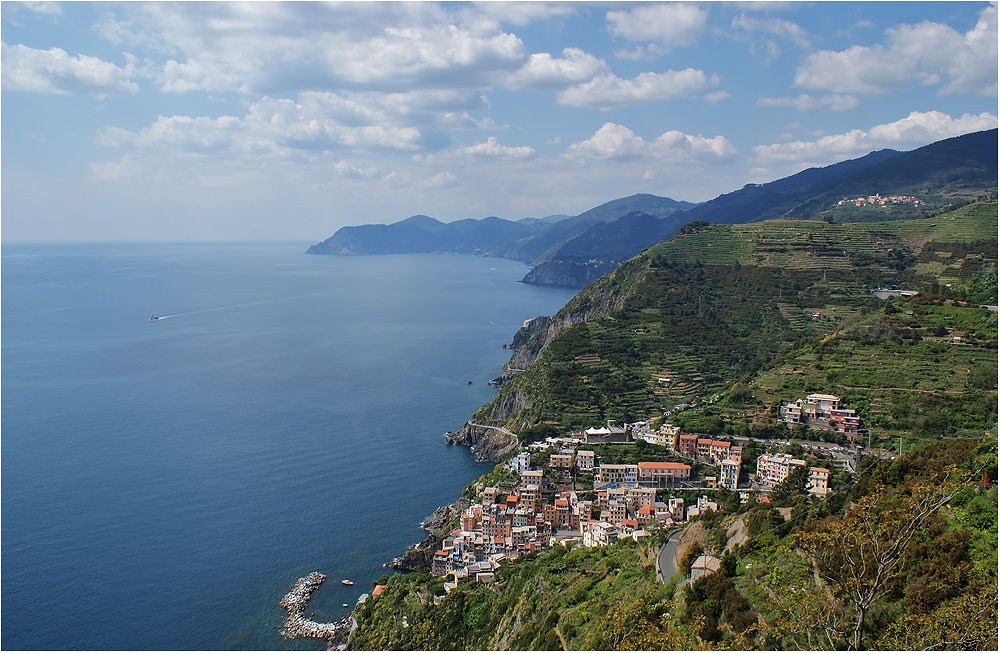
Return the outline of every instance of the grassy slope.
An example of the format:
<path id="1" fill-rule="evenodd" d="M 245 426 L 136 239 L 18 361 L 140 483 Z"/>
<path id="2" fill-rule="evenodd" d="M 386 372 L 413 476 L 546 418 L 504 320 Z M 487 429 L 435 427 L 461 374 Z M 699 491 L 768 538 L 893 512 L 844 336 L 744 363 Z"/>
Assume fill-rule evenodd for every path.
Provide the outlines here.
<path id="1" fill-rule="evenodd" d="M 531 404 L 508 423 L 537 424 L 549 419 L 557 430 L 610 417 L 630 417 L 687 399 L 702 399 L 700 407 L 679 417 L 713 419 L 728 429 L 770 420 L 775 403 L 811 391 L 842 392 L 881 435 L 920 438 L 954 430 L 996 428 L 997 314 L 955 301 L 974 296 L 996 297 L 996 202 L 918 221 L 837 225 L 797 221 L 706 227 L 650 249 L 572 300 L 567 312 L 599 304 L 615 307 L 607 317 L 573 326 L 553 342 L 536 365 L 501 391 L 530 393 Z M 821 501 L 792 496 L 793 518 L 785 523 L 770 507 L 753 504 L 740 508 L 751 541 L 730 555 L 722 573 L 677 594 L 656 581 L 649 548 L 627 542 L 602 550 L 550 550 L 503 567 L 495 586 L 469 584 L 444 597 L 441 581 L 419 574 L 393 577 L 385 594 L 359 608 L 354 649 L 559 649 L 827 648 L 844 646 L 843 632 L 825 640 L 828 625 L 849 632 L 849 611 L 816 581 L 794 538 L 826 517 L 842 515 L 845 505 L 883 487 L 898 493 L 949 465 L 964 470 L 961 492 L 933 518 L 909 550 L 902 576 L 869 615 L 865 643 L 891 649 L 947 646 L 996 647 L 996 565 L 997 535 L 996 440 L 937 440 L 894 462 L 867 461 L 854 488 Z M 892 283 L 922 290 L 916 300 L 881 302 L 868 296 L 869 288 Z M 704 524 L 717 544 L 737 514 L 710 516 Z M 986 490 L 975 482 L 983 468 L 993 485 Z M 950 345 L 946 339 L 959 333 L 970 345 Z M 744 386 L 736 402 L 728 382 Z M 493 408 L 486 406 L 476 419 L 486 419 Z"/>
<path id="2" fill-rule="evenodd" d="M 876 435 L 895 437 L 899 433 L 884 423 L 914 409 L 912 397 L 874 396 L 864 387 L 900 387 L 905 395 L 923 394 L 935 409 L 947 403 L 933 398 L 966 396 L 972 405 L 956 412 L 977 415 L 995 383 L 996 349 L 996 316 L 976 307 L 938 306 L 926 302 L 952 298 L 986 302 L 996 295 L 996 202 L 968 205 L 952 213 L 922 220 L 837 224 L 814 221 L 780 220 L 742 225 L 712 225 L 697 229 L 651 248 L 578 295 L 563 311 L 564 316 L 601 302 L 613 307 L 603 317 L 576 324 L 551 343 L 537 364 L 506 387 L 496 401 L 480 410 L 476 419 L 503 422 L 518 432 L 547 421 L 557 430 L 652 415 L 686 401 L 710 399 L 735 380 L 750 381 L 759 370 L 769 370 L 755 383 L 746 415 L 749 421 L 770 422 L 777 401 L 794 399 L 802 390 L 855 393 L 859 409 L 872 408 Z M 893 285 L 921 290 L 922 295 L 905 306 L 897 302 L 898 317 L 882 314 L 885 303 L 870 296 L 870 288 Z M 956 416 L 923 423 L 923 431 L 976 429 L 993 421 L 988 411 L 979 420 Z M 513 415 L 497 409 L 512 391 L 530 397 L 529 407 Z M 951 335 L 961 335 L 972 344 L 955 347 L 946 344 Z M 816 357 L 830 357 L 829 365 L 817 370 Z M 878 378 L 890 370 L 899 370 L 900 379 Z"/>

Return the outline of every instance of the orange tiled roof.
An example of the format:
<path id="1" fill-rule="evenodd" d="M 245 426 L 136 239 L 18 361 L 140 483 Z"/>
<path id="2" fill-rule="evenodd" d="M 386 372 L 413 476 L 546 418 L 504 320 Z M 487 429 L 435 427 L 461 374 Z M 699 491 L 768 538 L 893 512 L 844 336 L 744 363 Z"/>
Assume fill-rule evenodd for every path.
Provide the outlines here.
<path id="1" fill-rule="evenodd" d="M 656 469 L 669 469 L 680 470 L 685 469 L 689 470 L 691 469 L 690 465 L 676 462 L 639 462 L 638 465 L 639 469 L 651 470 Z"/>

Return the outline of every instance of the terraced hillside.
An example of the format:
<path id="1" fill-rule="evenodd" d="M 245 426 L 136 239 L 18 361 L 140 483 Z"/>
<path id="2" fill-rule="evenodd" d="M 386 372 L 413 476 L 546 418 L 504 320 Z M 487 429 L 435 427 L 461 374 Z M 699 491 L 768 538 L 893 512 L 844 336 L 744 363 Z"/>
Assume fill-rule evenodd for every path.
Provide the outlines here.
<path id="1" fill-rule="evenodd" d="M 798 220 L 780 220 L 738 225 L 689 224 L 672 240 L 656 245 L 579 294 L 553 321 L 566 325 L 527 371 L 503 388 L 496 400 L 476 413 L 476 422 L 492 421 L 531 436 L 544 421 L 548 431 L 584 426 L 607 419 L 630 420 L 694 402 L 695 409 L 677 417 L 699 417 L 705 430 L 774 424 L 778 401 L 795 399 L 802 392 L 836 392 L 848 395 L 879 437 L 896 437 L 902 432 L 929 435 L 980 428 L 996 419 L 996 314 L 976 305 L 996 296 L 997 207 L 996 200 L 969 205 L 948 214 L 918 220 L 838 224 Z M 892 286 L 920 291 L 914 299 L 885 301 L 872 296 L 871 289 Z M 723 401 L 726 385 L 739 380 L 751 384 L 739 402 Z M 609 307 L 595 317 L 593 306 Z"/>

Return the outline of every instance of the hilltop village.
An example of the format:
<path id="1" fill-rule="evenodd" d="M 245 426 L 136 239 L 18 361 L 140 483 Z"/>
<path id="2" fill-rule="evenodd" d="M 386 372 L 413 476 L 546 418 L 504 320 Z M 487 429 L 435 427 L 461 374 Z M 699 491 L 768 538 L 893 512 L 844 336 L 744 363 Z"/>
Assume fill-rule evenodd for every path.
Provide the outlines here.
<path id="1" fill-rule="evenodd" d="M 845 446 L 824 442 L 761 441 L 743 437 L 707 437 L 687 433 L 660 418 L 621 425 L 611 422 L 563 437 L 551 437 L 526 445 L 499 470 L 503 479 L 495 483 L 481 482 L 475 487 L 477 501 L 462 511 L 460 522 L 434 554 L 430 573 L 445 578 L 446 592 L 466 581 L 493 582 L 496 568 L 506 561 L 553 546 L 603 547 L 623 539 L 639 540 L 658 530 L 682 524 L 720 506 L 708 496 L 721 488 L 734 493 L 743 504 L 753 498 L 767 504 L 769 492 L 801 467 L 802 490 L 822 498 L 832 491 L 834 474 L 848 479 L 855 471 L 860 418 L 854 410 L 841 405 L 839 397 L 826 394 L 811 394 L 782 405 L 779 418 L 791 428 L 801 425 L 834 435 Z"/>

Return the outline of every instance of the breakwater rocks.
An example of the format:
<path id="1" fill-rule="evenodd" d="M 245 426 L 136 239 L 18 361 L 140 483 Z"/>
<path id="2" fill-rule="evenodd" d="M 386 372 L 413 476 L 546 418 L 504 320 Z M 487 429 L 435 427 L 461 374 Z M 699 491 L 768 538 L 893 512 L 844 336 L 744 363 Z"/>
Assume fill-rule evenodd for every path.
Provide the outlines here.
<path id="1" fill-rule="evenodd" d="M 515 434 L 501 427 L 484 425 L 468 422 L 458 431 L 445 433 L 444 438 L 447 443 L 460 445 L 469 446 L 478 462 L 498 462 L 505 456 L 514 452 L 519 448 L 518 438 Z"/>
<path id="2" fill-rule="evenodd" d="M 312 572 L 306 576 L 298 579 L 289 591 L 279 602 L 288 612 L 281 635 L 290 638 L 310 637 L 328 640 L 328 650 L 343 650 L 355 625 L 353 616 L 349 615 L 343 619 L 330 623 L 322 623 L 311 620 L 305 616 L 305 611 L 312 594 L 327 577 L 319 572 Z"/>

